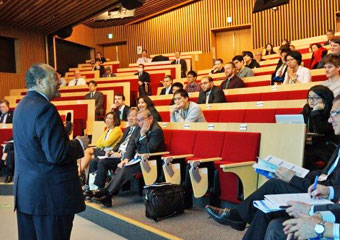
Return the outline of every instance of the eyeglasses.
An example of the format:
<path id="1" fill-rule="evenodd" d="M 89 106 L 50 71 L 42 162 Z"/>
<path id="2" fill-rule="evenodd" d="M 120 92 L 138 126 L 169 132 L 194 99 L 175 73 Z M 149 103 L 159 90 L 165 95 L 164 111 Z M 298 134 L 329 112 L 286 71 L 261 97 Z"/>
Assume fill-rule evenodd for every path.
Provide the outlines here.
<path id="1" fill-rule="evenodd" d="M 286 61 L 289 62 L 296 60 L 297 59 L 292 58 L 288 59 L 287 57 Z"/>
<path id="2" fill-rule="evenodd" d="M 307 99 L 307 100 L 311 100 L 315 101 L 321 99 L 321 98 L 317 96 L 313 96 L 313 97 L 308 96 Z"/>
<path id="3" fill-rule="evenodd" d="M 137 122 L 142 122 L 148 118 L 149 117 L 145 117 L 141 118 L 138 119 L 137 117 Z"/>
<path id="4" fill-rule="evenodd" d="M 340 111 L 331 111 L 330 114 L 330 118 L 334 118 L 336 116 L 340 113 Z"/>

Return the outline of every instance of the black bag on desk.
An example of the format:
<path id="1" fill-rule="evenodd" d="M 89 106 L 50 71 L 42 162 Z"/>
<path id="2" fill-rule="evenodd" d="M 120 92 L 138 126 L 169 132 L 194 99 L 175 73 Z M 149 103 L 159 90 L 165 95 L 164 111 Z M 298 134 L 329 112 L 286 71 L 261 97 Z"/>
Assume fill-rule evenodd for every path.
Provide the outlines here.
<path id="1" fill-rule="evenodd" d="M 144 199 L 146 210 L 146 217 L 150 218 L 156 221 L 160 221 L 161 220 L 184 212 L 184 191 L 181 185 L 177 185 L 165 183 L 156 183 L 149 186 L 145 186 L 143 191 L 144 195 Z"/>

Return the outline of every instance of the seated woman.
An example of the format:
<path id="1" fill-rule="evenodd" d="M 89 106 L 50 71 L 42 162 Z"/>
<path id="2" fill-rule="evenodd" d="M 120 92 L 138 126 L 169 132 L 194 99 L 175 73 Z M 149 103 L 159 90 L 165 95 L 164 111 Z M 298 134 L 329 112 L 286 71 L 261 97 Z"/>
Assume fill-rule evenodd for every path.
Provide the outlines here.
<path id="1" fill-rule="evenodd" d="M 292 51 L 286 55 L 285 59 L 288 66 L 287 71 L 283 84 L 291 84 L 302 83 L 306 83 L 311 81 L 311 73 L 309 69 L 305 67 L 301 66 L 302 58 L 301 54 L 300 53 L 296 51 Z"/>
<path id="2" fill-rule="evenodd" d="M 79 172 L 82 173 L 88 166 L 91 160 L 95 157 L 99 156 L 103 156 L 115 146 L 120 140 L 123 134 L 123 133 L 120 127 L 120 120 L 118 116 L 114 113 L 112 112 L 108 112 L 110 113 L 107 113 L 104 120 L 106 125 L 106 129 L 102 135 L 100 136 L 95 145 L 95 148 L 90 147 L 85 150 L 84 155 L 80 162 Z"/>
<path id="3" fill-rule="evenodd" d="M 264 55 L 267 55 L 276 54 L 276 53 L 273 48 L 273 45 L 271 43 L 267 43 L 266 46 L 266 48 L 264 50 Z"/>
<path id="4" fill-rule="evenodd" d="M 307 97 L 307 103 L 304 107 L 302 113 L 306 124 L 307 132 L 304 159 L 304 167 L 311 170 L 319 169 L 324 167 L 335 149 L 336 145 L 333 143 L 334 139 L 334 131 L 331 123 L 327 122 L 330 116 L 330 111 L 332 107 L 332 103 L 334 98 L 333 93 L 329 88 L 321 85 L 316 85 L 309 89 Z"/>
<path id="5" fill-rule="evenodd" d="M 154 106 L 153 102 L 152 101 L 148 96 L 142 96 L 137 99 L 137 104 L 138 110 L 147 109 L 150 111 L 152 116 L 155 121 L 160 122 L 162 121 L 162 119 L 160 115 Z"/>
<path id="6" fill-rule="evenodd" d="M 311 69 L 315 69 L 317 68 L 319 63 L 326 54 L 327 56 L 327 49 L 323 48 L 321 44 L 317 43 L 314 43 L 310 45 L 310 50 L 311 48 L 312 54 L 311 63 L 309 67 Z"/>

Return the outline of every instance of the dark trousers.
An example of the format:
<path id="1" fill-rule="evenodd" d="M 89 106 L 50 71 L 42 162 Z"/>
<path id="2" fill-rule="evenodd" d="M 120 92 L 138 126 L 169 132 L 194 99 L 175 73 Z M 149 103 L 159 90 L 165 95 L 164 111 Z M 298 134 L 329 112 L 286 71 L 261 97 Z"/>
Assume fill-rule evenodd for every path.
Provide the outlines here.
<path id="1" fill-rule="evenodd" d="M 6 161 L 7 171 L 7 176 L 14 176 L 14 169 L 15 165 L 14 158 L 14 144 L 12 143 L 7 143 L 4 149 L 4 153 L 6 153 L 8 154 L 5 161 Z"/>
<path id="2" fill-rule="evenodd" d="M 284 234 L 282 225 L 285 220 L 287 220 L 287 218 L 281 218 L 271 221 L 267 229 L 267 231 L 264 239 L 267 240 L 286 240 L 287 236 L 287 235 Z"/>
<path id="3" fill-rule="evenodd" d="M 261 211 L 259 210 L 253 206 L 253 201 L 256 200 L 262 200 L 264 199 L 264 195 L 270 194 L 274 194 L 297 193 L 301 193 L 301 190 L 281 180 L 275 179 L 271 179 L 264 184 L 257 190 L 249 196 L 236 207 L 237 210 L 242 219 L 247 222 L 250 223 L 252 222 L 257 211 Z M 267 226 L 264 227 L 267 228 Z"/>
<path id="4" fill-rule="evenodd" d="M 17 211 L 17 216 L 18 230 L 19 240 L 69 240 L 70 238 L 72 228 L 73 224 L 74 215 L 56 216 L 36 216 L 30 215 Z"/>
<path id="5" fill-rule="evenodd" d="M 111 180 L 107 186 L 106 187 L 107 190 L 110 196 L 114 195 L 124 184 L 134 177 L 137 173 L 141 172 L 141 168 L 139 163 L 138 163 L 131 166 L 127 166 L 122 168 L 117 168 Z"/>
<path id="6" fill-rule="evenodd" d="M 99 159 L 97 162 L 97 174 L 95 179 L 94 184 L 100 188 L 102 188 L 105 186 L 106 178 L 108 170 L 115 170 L 117 169 L 117 165 L 121 162 L 121 159 L 119 158 L 106 158 L 104 159 Z"/>

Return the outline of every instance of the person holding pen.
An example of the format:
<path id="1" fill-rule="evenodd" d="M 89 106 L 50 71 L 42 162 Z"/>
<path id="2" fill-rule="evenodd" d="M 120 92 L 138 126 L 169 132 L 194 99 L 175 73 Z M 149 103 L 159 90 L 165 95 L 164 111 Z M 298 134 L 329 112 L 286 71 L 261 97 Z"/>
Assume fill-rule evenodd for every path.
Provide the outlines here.
<path id="1" fill-rule="evenodd" d="M 264 200 L 264 195 L 271 194 L 298 193 L 304 193 L 308 192 L 308 188 L 314 183 L 316 175 L 318 178 L 318 185 L 329 186 L 340 186 L 340 159 L 339 147 L 337 147 L 331 157 L 324 169 L 309 172 L 304 178 L 297 177 L 294 172 L 282 167 L 278 168 L 275 174 L 276 178 L 268 181 L 234 208 L 227 208 L 223 209 L 208 205 L 206 208 L 207 213 L 216 221 L 222 224 L 231 226 L 233 228 L 241 231 L 245 229 L 246 223 L 251 224 L 242 238 L 248 240 L 257 239 L 262 240 L 265 238 L 267 227 L 271 220 L 282 218 L 288 218 L 289 216 L 287 212 L 283 210 L 266 214 L 259 210 L 253 206 L 253 201 L 258 200 Z M 330 116 L 329 121 L 332 125 L 335 135 L 340 135 L 340 95 L 334 99 L 332 108 L 330 112 Z M 331 198 L 336 202 L 337 198 Z M 334 197 L 331 193 L 329 197 Z"/>

